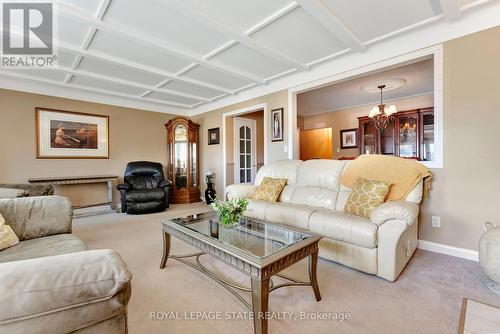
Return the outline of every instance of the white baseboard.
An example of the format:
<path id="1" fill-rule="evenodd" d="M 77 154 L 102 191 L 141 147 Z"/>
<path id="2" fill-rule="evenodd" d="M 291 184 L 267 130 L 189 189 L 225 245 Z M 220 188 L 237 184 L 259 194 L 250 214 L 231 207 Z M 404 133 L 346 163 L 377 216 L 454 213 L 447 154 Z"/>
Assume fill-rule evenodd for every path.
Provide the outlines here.
<path id="1" fill-rule="evenodd" d="M 473 250 L 462 248 L 441 244 L 423 240 L 418 240 L 418 249 L 420 249 L 448 255 L 466 259 L 478 262 L 478 252 Z"/>

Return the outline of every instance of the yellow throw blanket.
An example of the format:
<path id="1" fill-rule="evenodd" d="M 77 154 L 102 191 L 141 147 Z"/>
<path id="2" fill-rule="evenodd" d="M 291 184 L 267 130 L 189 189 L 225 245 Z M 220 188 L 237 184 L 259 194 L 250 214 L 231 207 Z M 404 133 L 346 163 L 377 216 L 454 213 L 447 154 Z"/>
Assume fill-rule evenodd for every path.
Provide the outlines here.
<path id="1" fill-rule="evenodd" d="M 414 160 L 399 158 L 397 156 L 373 155 L 361 155 L 350 163 L 341 178 L 342 185 L 352 189 L 356 179 L 361 177 L 366 179 L 387 182 L 392 185 L 386 200 L 403 200 L 420 181 L 425 178 L 424 187 L 424 196 L 427 196 L 430 189 L 431 173 L 424 165 Z"/>

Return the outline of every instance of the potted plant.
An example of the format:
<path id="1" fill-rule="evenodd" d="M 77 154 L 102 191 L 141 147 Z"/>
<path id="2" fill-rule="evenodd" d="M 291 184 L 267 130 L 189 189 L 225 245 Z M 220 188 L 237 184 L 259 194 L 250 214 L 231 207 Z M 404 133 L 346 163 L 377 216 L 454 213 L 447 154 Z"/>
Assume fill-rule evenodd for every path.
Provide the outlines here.
<path id="1" fill-rule="evenodd" d="M 248 200 L 244 199 L 233 199 L 225 202 L 216 200 L 211 204 L 212 209 L 218 213 L 219 217 L 219 223 L 226 227 L 231 227 L 238 224 L 240 218 L 244 213 L 248 205 Z"/>

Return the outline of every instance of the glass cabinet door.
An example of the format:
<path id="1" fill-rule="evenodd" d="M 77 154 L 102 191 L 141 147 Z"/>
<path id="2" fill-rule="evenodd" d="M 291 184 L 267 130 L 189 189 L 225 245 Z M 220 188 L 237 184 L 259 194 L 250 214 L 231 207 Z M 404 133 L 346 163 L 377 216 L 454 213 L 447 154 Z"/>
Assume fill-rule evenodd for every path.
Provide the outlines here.
<path id="1" fill-rule="evenodd" d="M 431 161 L 435 160 L 434 141 L 434 116 L 433 112 L 425 112 L 421 114 L 421 129 L 422 133 L 421 158 L 424 161 Z"/>
<path id="2" fill-rule="evenodd" d="M 380 154 L 387 155 L 394 155 L 395 149 L 394 121 L 389 121 L 387 127 L 382 131 L 380 131 Z"/>
<path id="3" fill-rule="evenodd" d="M 174 131 L 174 150 L 175 179 L 175 186 L 178 190 L 182 189 L 186 189 L 187 185 L 187 167 L 188 162 L 187 141 L 187 128 L 183 125 L 177 125 Z"/>
<path id="4" fill-rule="evenodd" d="M 198 183 L 198 171 L 196 158 L 197 156 L 197 148 L 196 143 L 191 142 L 189 145 L 190 145 L 190 187 L 196 187 L 198 186 L 197 181 Z"/>
<path id="5" fill-rule="evenodd" d="M 377 153 L 376 144 L 376 138 L 377 132 L 374 125 L 367 121 L 362 124 L 363 130 L 363 138 L 361 138 L 363 142 L 363 150 L 362 154 L 375 154 Z"/>
<path id="6" fill-rule="evenodd" d="M 418 158 L 418 138 L 417 133 L 418 115 L 403 115 L 398 117 L 399 122 L 399 126 L 397 130 L 399 134 L 398 156 L 405 158 Z"/>

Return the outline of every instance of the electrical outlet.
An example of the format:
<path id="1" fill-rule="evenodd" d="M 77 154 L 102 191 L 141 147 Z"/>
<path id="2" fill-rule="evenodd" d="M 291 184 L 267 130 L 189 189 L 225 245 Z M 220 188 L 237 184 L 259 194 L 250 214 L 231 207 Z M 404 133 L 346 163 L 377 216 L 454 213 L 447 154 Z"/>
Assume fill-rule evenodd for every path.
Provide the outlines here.
<path id="1" fill-rule="evenodd" d="M 441 228 L 441 223 L 440 216 L 432 216 L 432 227 L 437 228 Z"/>

